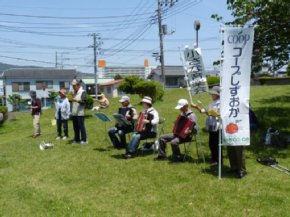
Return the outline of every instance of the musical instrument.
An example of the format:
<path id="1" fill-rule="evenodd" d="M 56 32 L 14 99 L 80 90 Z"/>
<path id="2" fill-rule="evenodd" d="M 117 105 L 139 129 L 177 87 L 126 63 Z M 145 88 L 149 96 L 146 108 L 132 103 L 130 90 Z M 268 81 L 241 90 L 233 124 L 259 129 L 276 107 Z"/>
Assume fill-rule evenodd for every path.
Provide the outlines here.
<path id="1" fill-rule="evenodd" d="M 146 126 L 147 125 L 143 123 L 143 120 L 147 120 L 147 113 L 143 112 L 140 112 L 138 118 L 137 123 L 135 127 L 135 131 L 137 132 L 141 132 L 145 131 Z"/>
<path id="2" fill-rule="evenodd" d="M 179 115 L 176 120 L 174 124 L 173 131 L 172 129 L 173 134 L 174 134 L 180 138 L 184 139 L 189 135 L 185 133 L 187 132 L 185 131 L 189 130 L 187 129 L 192 130 L 194 123 L 193 121 L 185 116 Z"/>

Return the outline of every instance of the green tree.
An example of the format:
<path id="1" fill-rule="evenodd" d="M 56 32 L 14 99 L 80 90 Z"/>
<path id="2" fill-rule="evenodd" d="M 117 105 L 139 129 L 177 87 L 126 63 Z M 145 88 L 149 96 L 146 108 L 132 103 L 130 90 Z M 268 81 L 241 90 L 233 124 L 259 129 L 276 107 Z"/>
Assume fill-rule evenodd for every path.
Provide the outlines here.
<path id="1" fill-rule="evenodd" d="M 12 111 L 19 111 L 20 109 L 20 103 L 22 99 L 20 95 L 18 94 L 11 94 L 13 95 L 9 95 L 7 99 L 7 100 L 12 106 Z"/>
<path id="2" fill-rule="evenodd" d="M 124 78 L 120 75 L 120 74 L 116 74 L 114 77 L 114 80 L 119 80 Z"/>
<path id="3" fill-rule="evenodd" d="M 135 94 L 136 93 L 135 88 L 136 85 L 143 80 L 144 79 L 142 79 L 138 76 L 126 76 L 124 80 L 126 80 L 119 86 L 119 90 L 123 91 L 123 92 L 131 94 Z"/>
<path id="4" fill-rule="evenodd" d="M 55 101 L 58 96 L 58 92 L 57 92 L 53 90 L 48 92 L 48 96 L 52 101 L 51 107 L 54 107 Z"/>
<path id="5" fill-rule="evenodd" d="M 290 63 L 289 61 L 287 68 L 287 74 L 290 78 Z"/>
<path id="6" fill-rule="evenodd" d="M 162 84 L 156 81 L 148 81 L 142 80 L 144 81 L 140 81 L 135 87 L 135 90 L 138 95 L 142 98 L 145 96 L 149 96 L 152 98 L 153 102 L 158 100 L 162 100 L 164 93 L 164 89 Z"/>
<path id="7" fill-rule="evenodd" d="M 290 21 L 290 1 L 288 0 L 238 0 L 227 0 L 228 8 L 235 19 L 225 24 L 242 25 L 256 25 L 253 56 L 252 63 L 253 61 L 253 71 L 256 72 L 260 70 L 263 62 L 271 62 L 271 71 L 276 70 L 287 64 L 289 60 L 290 45 Z M 211 17 L 221 22 L 222 17 L 214 13 Z"/>

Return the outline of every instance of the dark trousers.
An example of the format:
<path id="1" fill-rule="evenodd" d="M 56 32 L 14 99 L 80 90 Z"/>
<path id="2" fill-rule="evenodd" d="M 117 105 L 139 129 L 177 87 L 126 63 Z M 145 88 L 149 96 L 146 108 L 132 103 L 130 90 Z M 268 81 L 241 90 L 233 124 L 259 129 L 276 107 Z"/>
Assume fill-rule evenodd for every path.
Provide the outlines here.
<path id="1" fill-rule="evenodd" d="M 166 143 L 169 142 L 170 142 L 172 150 L 173 156 L 177 157 L 181 155 L 179 145 L 181 143 L 187 142 L 191 140 L 191 138 L 183 139 L 180 138 L 173 134 L 164 134 L 166 135 L 162 135 L 159 139 L 159 147 L 158 152 L 159 156 L 167 157 L 166 156 Z"/>
<path id="2" fill-rule="evenodd" d="M 246 171 L 245 160 L 244 146 L 227 146 L 227 151 L 229 159 L 231 170 L 237 170 L 239 172 Z"/>
<path id="3" fill-rule="evenodd" d="M 84 116 L 73 116 L 72 118 L 73 122 L 74 136 L 74 141 L 78 142 L 83 141 L 87 141 L 87 137 L 86 132 L 84 121 Z"/>
<path id="4" fill-rule="evenodd" d="M 130 132 L 132 132 L 132 130 L 119 128 L 115 127 L 108 129 L 108 134 L 110 139 L 112 143 L 115 148 L 125 148 L 126 146 L 126 134 Z M 119 139 L 117 138 L 119 137 Z M 118 134 L 118 137 L 117 136 Z"/>
<path id="5" fill-rule="evenodd" d="M 211 162 L 218 162 L 219 154 L 219 133 L 218 131 L 216 132 L 209 132 L 209 146 L 211 153 Z"/>
<path id="6" fill-rule="evenodd" d="M 57 119 L 57 132 L 59 137 L 63 136 L 62 135 L 62 128 L 63 126 L 64 136 L 68 137 L 68 120 L 65 120 Z"/>

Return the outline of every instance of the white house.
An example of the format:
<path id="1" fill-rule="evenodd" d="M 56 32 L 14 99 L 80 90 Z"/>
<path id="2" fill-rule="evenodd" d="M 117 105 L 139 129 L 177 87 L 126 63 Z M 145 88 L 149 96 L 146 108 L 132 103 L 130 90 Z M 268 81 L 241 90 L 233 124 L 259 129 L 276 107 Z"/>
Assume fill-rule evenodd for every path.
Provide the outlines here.
<path id="1" fill-rule="evenodd" d="M 44 107 L 48 107 L 51 105 L 51 101 L 48 96 L 49 91 L 59 91 L 60 88 L 65 88 L 69 90 L 73 79 L 77 74 L 76 69 L 66 69 L 44 68 L 19 68 L 15 69 L 11 69 L 4 71 L 2 77 L 4 85 L 5 94 L 6 98 L 10 95 L 14 94 L 18 94 L 24 99 L 30 99 L 29 94 L 30 91 L 36 91 L 37 97 L 41 98 Z M 8 111 L 12 111 L 12 105 L 6 101 L 6 104 L 8 108 Z"/>

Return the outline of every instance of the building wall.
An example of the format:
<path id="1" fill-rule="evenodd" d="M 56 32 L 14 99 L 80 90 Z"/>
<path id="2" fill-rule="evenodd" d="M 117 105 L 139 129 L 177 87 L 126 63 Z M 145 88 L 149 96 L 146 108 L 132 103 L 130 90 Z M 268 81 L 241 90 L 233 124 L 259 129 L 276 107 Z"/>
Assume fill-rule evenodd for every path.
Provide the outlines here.
<path id="1" fill-rule="evenodd" d="M 37 97 L 47 99 L 48 97 L 49 91 L 59 91 L 60 89 L 60 82 L 66 82 L 68 85 L 67 89 L 70 89 L 71 83 L 71 79 L 40 79 L 41 81 L 52 81 L 53 83 L 51 88 L 49 88 L 45 89 L 45 91 L 41 89 L 42 90 L 37 90 L 36 83 L 36 82 L 40 80 L 38 79 L 8 79 L 4 81 L 5 83 L 5 93 L 6 97 L 13 94 L 19 94 L 22 98 L 23 99 L 30 99 L 29 92 L 32 91 L 36 91 Z M 15 82 L 29 82 L 29 90 L 19 91 L 13 91 L 12 84 Z M 12 105 L 6 101 L 6 104 L 8 108 L 8 111 L 12 111 Z"/>

